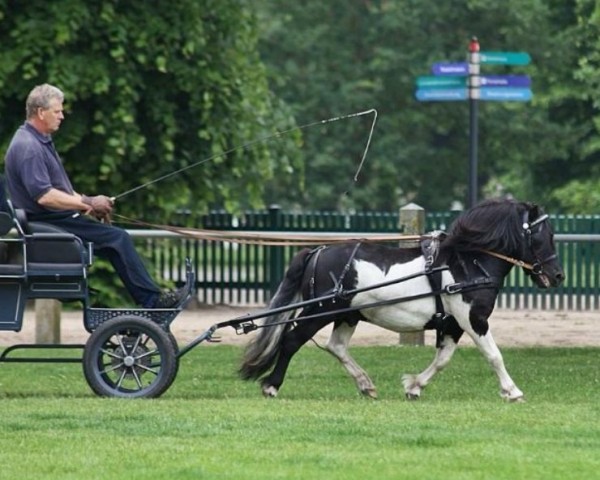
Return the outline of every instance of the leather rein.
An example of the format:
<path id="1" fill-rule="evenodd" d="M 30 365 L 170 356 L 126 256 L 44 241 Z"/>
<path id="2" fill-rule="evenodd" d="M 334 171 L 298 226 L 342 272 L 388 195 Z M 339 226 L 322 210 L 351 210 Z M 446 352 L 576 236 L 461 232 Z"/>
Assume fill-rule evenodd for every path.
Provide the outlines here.
<path id="1" fill-rule="evenodd" d="M 499 253 L 487 250 L 482 250 L 482 252 L 528 270 L 532 271 L 533 274 L 540 275 L 543 273 L 543 265 L 548 262 L 556 258 L 556 253 L 541 261 L 537 257 L 533 264 Z M 532 228 L 544 222 L 549 218 L 548 214 L 542 215 L 530 224 L 526 218 L 523 224 L 524 233 L 527 237 L 528 245 L 531 247 Z"/>

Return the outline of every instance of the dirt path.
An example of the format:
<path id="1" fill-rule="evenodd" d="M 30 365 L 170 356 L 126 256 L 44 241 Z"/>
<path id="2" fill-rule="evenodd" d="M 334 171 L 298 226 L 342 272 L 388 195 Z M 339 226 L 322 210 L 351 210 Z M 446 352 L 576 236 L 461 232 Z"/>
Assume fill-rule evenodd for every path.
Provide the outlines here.
<path id="1" fill-rule="evenodd" d="M 509 310 L 497 309 L 492 316 L 490 322 L 494 337 L 499 346 L 600 346 L 600 312 L 521 310 Z M 213 324 L 260 311 L 258 309 L 237 307 L 214 306 L 183 311 L 172 325 L 172 330 L 180 343 L 185 343 L 195 338 Z M 361 322 L 352 340 L 352 345 L 398 345 L 398 334 Z M 90 335 L 84 330 L 81 312 L 63 312 L 61 323 L 61 342 L 66 343 L 84 343 Z M 0 345 L 6 346 L 18 343 L 30 343 L 35 341 L 35 316 L 33 311 L 27 311 L 24 320 L 24 329 L 20 332 L 0 332 Z M 245 344 L 248 340 L 250 335 L 237 335 L 232 327 L 227 327 L 217 331 L 217 335 L 221 338 L 223 344 Z M 425 345 L 433 345 L 435 341 L 435 332 L 428 331 L 425 335 Z M 327 340 L 330 329 L 325 329 L 315 337 L 320 343 Z M 461 341 L 461 345 L 472 345 L 471 340 L 465 336 Z"/>

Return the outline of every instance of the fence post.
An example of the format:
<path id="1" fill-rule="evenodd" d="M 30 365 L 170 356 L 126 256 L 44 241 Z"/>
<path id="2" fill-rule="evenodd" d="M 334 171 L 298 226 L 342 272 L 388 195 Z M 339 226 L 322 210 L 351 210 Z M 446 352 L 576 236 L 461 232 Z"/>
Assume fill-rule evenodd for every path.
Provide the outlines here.
<path id="1" fill-rule="evenodd" d="M 279 285 L 283 278 L 284 262 L 284 249 L 280 246 L 272 246 L 268 248 L 269 276 L 268 280 L 269 284 L 269 299 L 274 295 Z M 273 231 L 281 230 L 283 226 L 282 223 L 282 214 L 281 207 L 278 205 L 274 204 L 269 207 L 269 221 L 270 229 Z"/>
<path id="2" fill-rule="evenodd" d="M 408 235 L 420 235 L 424 233 L 425 229 L 425 210 L 418 205 L 411 203 L 401 208 L 399 212 L 399 228 L 402 233 Z M 404 332 L 399 334 L 399 344 L 403 345 L 424 346 L 424 331 L 416 332 Z M 401 240 L 401 246 L 408 248 L 419 245 L 418 240 Z"/>
<path id="3" fill-rule="evenodd" d="M 60 344 L 60 328 L 61 304 L 58 300 L 52 299 L 35 299 L 35 317 L 36 321 L 35 334 L 35 343 L 46 344 Z"/>

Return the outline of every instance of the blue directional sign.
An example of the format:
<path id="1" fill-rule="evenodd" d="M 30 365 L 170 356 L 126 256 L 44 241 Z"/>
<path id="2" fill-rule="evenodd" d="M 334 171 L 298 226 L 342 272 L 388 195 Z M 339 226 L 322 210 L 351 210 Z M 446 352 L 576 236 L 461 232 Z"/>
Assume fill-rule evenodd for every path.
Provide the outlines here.
<path id="1" fill-rule="evenodd" d="M 435 88 L 433 89 L 418 89 L 415 94 L 417 101 L 459 101 L 466 100 L 468 96 L 467 88 L 455 88 L 439 89 Z"/>
<path id="2" fill-rule="evenodd" d="M 416 83 L 417 87 L 422 89 L 433 88 L 450 88 L 467 87 L 467 78 L 463 76 L 422 76 L 417 78 Z"/>
<path id="3" fill-rule="evenodd" d="M 529 54 L 524 52 L 480 52 L 480 64 L 501 65 L 526 65 L 530 63 L 531 59 Z"/>
<path id="4" fill-rule="evenodd" d="M 481 87 L 531 87 L 531 80 L 529 76 L 525 75 L 481 75 L 480 78 L 480 83 Z"/>
<path id="5" fill-rule="evenodd" d="M 494 101 L 529 101 L 532 97 L 532 91 L 528 88 L 501 88 L 481 88 L 479 91 L 479 97 L 481 100 Z"/>
<path id="6" fill-rule="evenodd" d="M 452 63 L 442 62 L 434 63 L 432 67 L 432 73 L 435 75 L 461 76 L 465 76 L 469 74 L 469 67 L 467 62 Z"/>

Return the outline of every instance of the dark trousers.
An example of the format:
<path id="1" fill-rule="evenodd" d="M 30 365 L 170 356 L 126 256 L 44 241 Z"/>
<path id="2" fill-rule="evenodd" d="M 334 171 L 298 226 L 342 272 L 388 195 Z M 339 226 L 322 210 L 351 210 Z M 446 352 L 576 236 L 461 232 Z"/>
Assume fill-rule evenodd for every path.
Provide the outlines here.
<path id="1" fill-rule="evenodd" d="M 151 277 L 135 248 L 132 239 L 126 231 L 118 227 L 102 223 L 86 216 L 76 214 L 76 216 L 70 216 L 61 218 L 39 217 L 34 220 L 49 223 L 77 236 L 85 243 L 92 242 L 95 254 L 110 261 L 127 290 L 137 304 L 143 307 L 151 307 L 160 292 L 159 288 Z"/>

